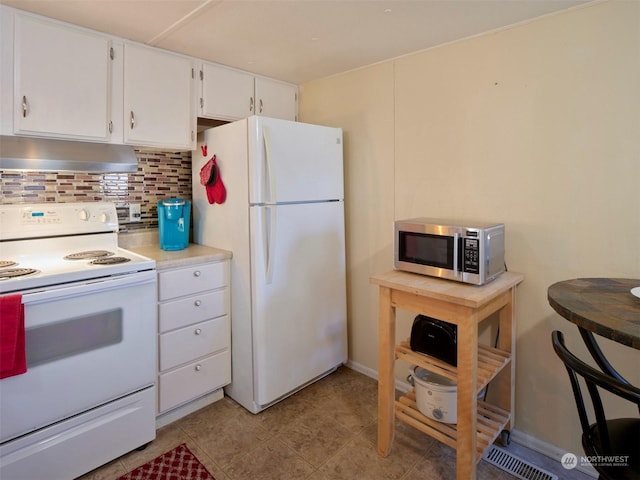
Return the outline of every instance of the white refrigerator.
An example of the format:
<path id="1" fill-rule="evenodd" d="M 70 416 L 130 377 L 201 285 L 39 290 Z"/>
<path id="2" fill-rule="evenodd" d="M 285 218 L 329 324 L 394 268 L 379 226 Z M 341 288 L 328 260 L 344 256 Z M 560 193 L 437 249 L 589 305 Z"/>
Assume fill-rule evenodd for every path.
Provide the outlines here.
<path id="1" fill-rule="evenodd" d="M 246 119 L 209 129 L 199 134 L 198 148 L 193 154 L 193 227 L 195 243 L 226 249 L 232 251 L 231 270 L 232 380 L 225 393 L 253 413 L 257 413 L 331 372 L 347 360 L 346 290 L 342 129 L 254 116 Z M 222 203 L 209 203 L 205 189 L 200 180 L 200 170 L 215 153 L 220 177 L 226 188 L 226 200 Z"/>

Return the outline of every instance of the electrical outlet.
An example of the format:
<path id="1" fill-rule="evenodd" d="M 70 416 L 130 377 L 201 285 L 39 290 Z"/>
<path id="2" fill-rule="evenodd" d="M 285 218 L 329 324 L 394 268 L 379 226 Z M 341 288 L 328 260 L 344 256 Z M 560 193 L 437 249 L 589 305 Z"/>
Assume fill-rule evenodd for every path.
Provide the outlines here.
<path id="1" fill-rule="evenodd" d="M 130 203 L 129 206 L 129 221 L 132 222 L 140 222 L 141 220 L 141 206 L 140 204 L 136 204 Z"/>

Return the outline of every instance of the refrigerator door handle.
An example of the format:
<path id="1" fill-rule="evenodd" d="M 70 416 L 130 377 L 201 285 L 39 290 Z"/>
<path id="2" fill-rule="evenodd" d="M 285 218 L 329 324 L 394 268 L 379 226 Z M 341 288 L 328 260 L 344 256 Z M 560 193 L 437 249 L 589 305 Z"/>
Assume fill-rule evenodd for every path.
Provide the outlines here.
<path id="1" fill-rule="evenodd" d="M 265 187 L 268 187 L 268 198 L 265 194 L 265 203 L 276 203 L 275 192 L 275 184 L 272 166 L 270 133 L 269 128 L 265 125 L 263 125 L 262 129 L 264 145 L 265 145 L 265 174 L 266 176 Z"/>
<path id="2" fill-rule="evenodd" d="M 271 284 L 273 279 L 273 269 L 275 248 L 276 228 L 276 208 L 274 207 L 265 206 L 264 208 L 265 216 L 262 227 L 263 233 L 262 237 L 263 239 L 263 248 L 265 263 L 265 284 Z"/>

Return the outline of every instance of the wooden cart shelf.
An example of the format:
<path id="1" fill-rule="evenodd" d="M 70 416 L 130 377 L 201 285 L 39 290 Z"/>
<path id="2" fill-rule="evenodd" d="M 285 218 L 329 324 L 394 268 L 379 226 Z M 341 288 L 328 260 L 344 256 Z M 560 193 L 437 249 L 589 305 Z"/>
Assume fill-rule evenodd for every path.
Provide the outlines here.
<path id="1" fill-rule="evenodd" d="M 506 272 L 485 286 L 474 286 L 395 270 L 371 277 L 370 282 L 379 285 L 378 352 L 379 357 L 378 380 L 378 454 L 387 456 L 392 448 L 396 418 L 431 436 L 456 450 L 456 480 L 475 480 L 477 476 L 477 462 L 504 429 L 510 429 L 514 417 L 515 339 L 515 321 L 514 307 L 516 286 L 524 279 L 520 273 Z M 398 358 L 455 381 L 457 386 L 457 425 L 445 424 L 428 418 L 417 409 L 414 390 L 395 400 L 395 386 L 394 363 Z M 396 307 L 443 320 L 457 325 L 457 368 L 431 356 L 412 351 L 407 340 L 396 345 Z M 478 343 L 478 324 L 495 314 L 498 318 L 500 333 L 496 349 Z M 478 399 L 478 394 L 491 383 L 491 403 Z"/>
<path id="2" fill-rule="evenodd" d="M 456 449 L 457 435 L 457 425 L 438 422 L 422 414 L 417 407 L 415 389 L 395 401 L 395 417 L 421 431 Z M 476 463 L 481 459 L 487 449 L 496 439 L 511 420 L 510 412 L 486 402 L 478 400 L 477 405 L 477 412 Z M 511 353 L 506 351 L 478 344 L 477 385 L 477 394 L 479 394 L 511 360 Z M 458 374 L 457 368 L 428 355 L 411 350 L 409 340 L 405 340 L 396 346 L 396 358 L 451 379 L 457 382 Z"/>
<path id="3" fill-rule="evenodd" d="M 477 385 L 477 392 L 480 393 L 498 373 L 510 363 L 511 359 L 511 353 L 506 351 L 478 344 Z M 458 369 L 451 365 L 428 355 L 411 350 L 408 339 L 396 345 L 396 358 L 426 369 L 457 382 L 458 373 Z"/>
<path id="4" fill-rule="evenodd" d="M 438 422 L 427 417 L 419 411 L 416 402 L 415 390 L 412 390 L 395 402 L 395 417 L 404 422 L 455 449 L 457 442 L 457 425 Z M 511 414 L 507 411 L 483 401 L 478 401 L 476 434 L 476 464 L 480 460 L 488 448 L 496 439 L 511 419 Z"/>

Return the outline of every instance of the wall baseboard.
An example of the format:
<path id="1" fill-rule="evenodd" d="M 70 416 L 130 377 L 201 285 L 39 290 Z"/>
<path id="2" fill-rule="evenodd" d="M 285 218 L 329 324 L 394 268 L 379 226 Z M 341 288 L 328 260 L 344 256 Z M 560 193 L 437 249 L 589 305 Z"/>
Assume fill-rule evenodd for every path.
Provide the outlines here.
<path id="1" fill-rule="evenodd" d="M 511 440 L 522 446 L 530 449 L 559 462 L 563 456 L 567 451 L 549 443 L 543 441 L 531 435 L 513 428 L 511 431 Z M 589 465 L 577 465 L 575 469 L 585 474 L 594 478 L 598 478 L 599 475 L 595 469 Z M 579 452 L 575 454 L 580 456 L 583 452 Z"/>
<path id="2" fill-rule="evenodd" d="M 347 367 L 353 370 L 371 378 L 377 381 L 378 379 L 378 375 L 377 371 L 350 360 L 348 360 L 346 364 Z M 408 392 L 412 387 L 409 383 L 400 380 L 396 378 L 395 381 L 395 388 L 404 393 Z"/>
<path id="3" fill-rule="evenodd" d="M 218 401 L 223 399 L 224 395 L 223 387 L 212 392 L 204 395 L 188 403 L 160 415 L 156 417 L 156 429 L 163 427 L 187 415 Z"/>
<path id="4" fill-rule="evenodd" d="M 511 431 L 511 440 L 520 445 L 541 454 L 559 462 L 566 451 L 556 446 L 546 442 L 526 433 L 513 428 Z M 377 371 L 350 360 L 348 360 L 346 366 L 351 369 L 376 380 L 378 379 L 378 375 Z M 594 468 L 589 465 L 577 465 L 576 470 L 594 478 L 598 478 L 598 474 Z M 395 383 L 396 387 L 399 391 L 406 392 L 412 388 L 411 385 L 396 378 Z"/>

